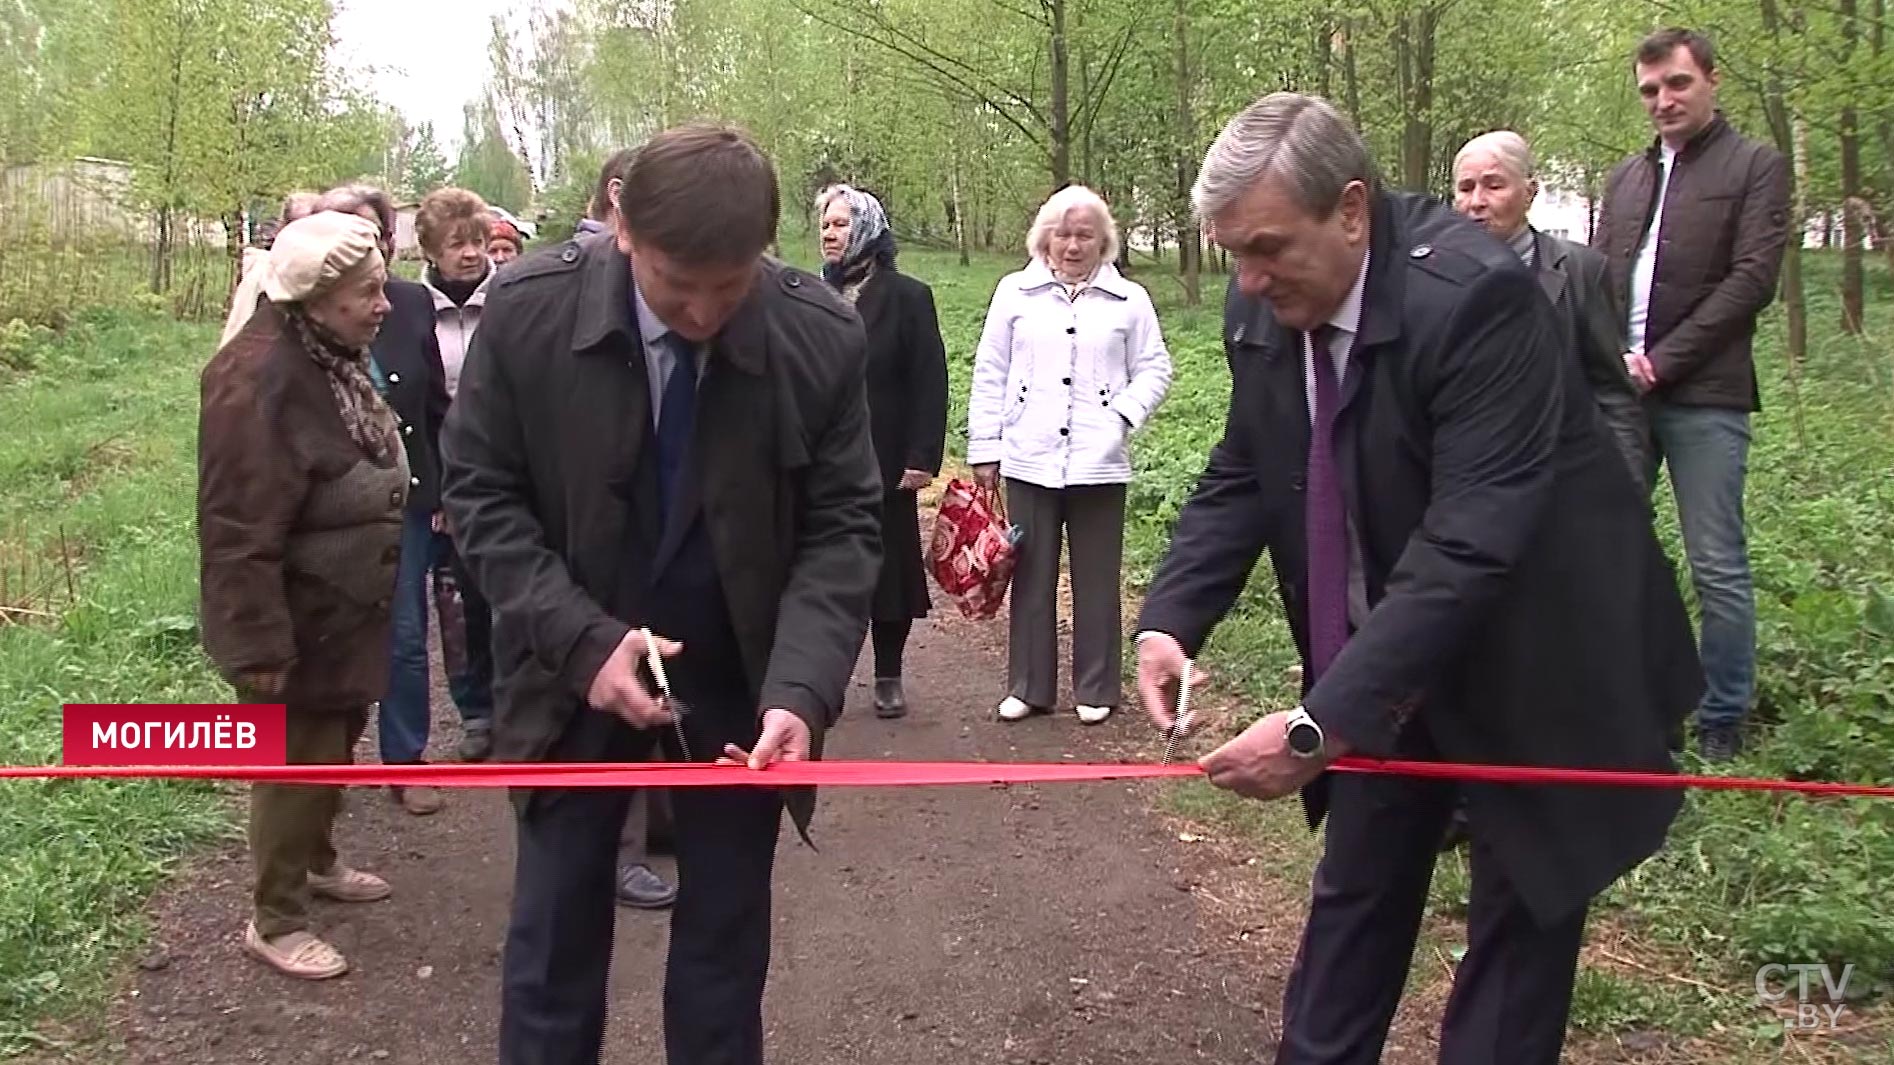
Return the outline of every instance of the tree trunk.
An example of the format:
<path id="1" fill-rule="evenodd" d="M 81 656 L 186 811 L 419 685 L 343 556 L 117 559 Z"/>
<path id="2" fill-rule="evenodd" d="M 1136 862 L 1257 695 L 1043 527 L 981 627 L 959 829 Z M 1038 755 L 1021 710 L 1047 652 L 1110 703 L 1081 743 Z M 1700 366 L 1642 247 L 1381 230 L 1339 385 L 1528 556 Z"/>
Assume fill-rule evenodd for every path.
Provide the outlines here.
<path id="1" fill-rule="evenodd" d="M 1066 0 L 1049 0 L 1052 22 L 1050 45 L 1051 87 L 1049 130 L 1051 141 L 1051 177 L 1054 190 L 1063 187 L 1070 182 L 1071 155 L 1069 109 L 1069 69 L 1066 34 Z"/>
<path id="2" fill-rule="evenodd" d="M 1356 27 L 1356 20 L 1350 19 L 1344 23 L 1344 81 L 1346 104 L 1350 117 L 1358 130 L 1361 125 L 1361 103 L 1356 50 L 1354 46 Z"/>
<path id="3" fill-rule="evenodd" d="M 1318 95 L 1332 99 L 1332 74 L 1334 37 L 1336 33 L 1331 13 L 1324 11 L 1315 16 L 1313 25 L 1312 58 L 1316 73 L 1316 83 Z"/>
<path id="4" fill-rule="evenodd" d="M 1771 65 L 1766 74 L 1764 96 L 1765 113 L 1777 148 L 1791 163 L 1792 210 L 1780 276 L 1780 291 L 1787 323 L 1787 357 L 1791 387 L 1799 391 L 1801 368 L 1806 358 L 1807 334 L 1805 293 L 1802 266 L 1802 249 L 1805 155 L 1798 147 L 1797 124 L 1788 107 L 1781 73 Z M 1760 0 L 1764 30 L 1779 41 L 1782 19 L 1775 0 Z M 1799 423 L 1799 403 L 1796 414 Z"/>
<path id="5" fill-rule="evenodd" d="M 958 143 L 957 126 L 950 126 L 949 137 L 950 170 L 949 179 L 950 201 L 950 222 L 958 251 L 959 265 L 963 267 L 970 265 L 970 259 L 961 193 L 961 158 Z"/>
<path id="6" fill-rule="evenodd" d="M 1397 21 L 1395 47 L 1403 124 L 1401 140 L 1402 183 L 1405 188 L 1419 192 L 1427 191 L 1430 179 L 1433 130 L 1431 117 L 1436 31 L 1439 16 L 1436 9 L 1427 6 Z"/>
<path id="7" fill-rule="evenodd" d="M 1190 19 L 1189 0 L 1175 0 L 1174 17 L 1176 95 L 1175 99 L 1177 204 L 1177 234 L 1179 250 L 1179 270 L 1183 280 L 1186 306 L 1196 307 L 1201 303 L 1200 273 L 1201 263 L 1199 256 L 1201 245 L 1198 227 L 1190 206 L 1190 193 L 1196 179 L 1197 164 L 1191 152 L 1196 139 L 1192 103 L 1193 83 L 1190 65 L 1189 36 Z"/>
<path id="8" fill-rule="evenodd" d="M 1861 213 L 1851 206 L 1862 194 L 1858 116 L 1851 93 L 1849 99 L 1840 110 L 1839 125 L 1843 248 L 1841 329 L 1847 336 L 1862 333 L 1864 309 L 1863 232 Z M 1854 59 L 1859 29 L 1856 19 L 1858 0 L 1840 0 L 1843 65 L 1849 64 Z"/>

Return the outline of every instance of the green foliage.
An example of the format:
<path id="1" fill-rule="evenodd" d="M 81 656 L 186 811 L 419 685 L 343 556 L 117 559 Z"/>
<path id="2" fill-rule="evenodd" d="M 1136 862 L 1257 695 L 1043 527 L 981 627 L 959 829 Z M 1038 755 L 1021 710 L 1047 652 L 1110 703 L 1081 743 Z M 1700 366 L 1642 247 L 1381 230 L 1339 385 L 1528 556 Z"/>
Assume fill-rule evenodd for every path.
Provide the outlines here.
<path id="1" fill-rule="evenodd" d="M 15 553 L 43 548 L 63 534 L 77 552 L 78 601 L 56 623 L 0 625 L 0 763 L 45 764 L 58 759 L 62 702 L 219 701 L 230 695 L 207 669 L 194 637 L 196 559 L 189 486 L 194 475 L 195 380 L 217 332 L 138 312 L 120 311 L 80 315 L 63 335 L 40 346 L 36 371 L 0 380 L 0 406 L 8 411 L 14 429 L 0 437 L 0 528 Z M 172 783 L 109 781 L 19 782 L 0 784 L 0 848 L 9 858 L 0 868 L 0 1057 L 32 1047 L 45 1017 L 100 1002 L 117 958 L 146 935 L 142 901 L 177 862 L 206 840 L 233 835 L 221 787 Z"/>
<path id="2" fill-rule="evenodd" d="M 449 165 L 437 141 L 432 124 L 424 123 L 413 132 L 406 145 L 404 167 L 397 187 L 398 195 L 404 200 L 417 201 L 432 191 L 448 184 L 451 174 Z"/>

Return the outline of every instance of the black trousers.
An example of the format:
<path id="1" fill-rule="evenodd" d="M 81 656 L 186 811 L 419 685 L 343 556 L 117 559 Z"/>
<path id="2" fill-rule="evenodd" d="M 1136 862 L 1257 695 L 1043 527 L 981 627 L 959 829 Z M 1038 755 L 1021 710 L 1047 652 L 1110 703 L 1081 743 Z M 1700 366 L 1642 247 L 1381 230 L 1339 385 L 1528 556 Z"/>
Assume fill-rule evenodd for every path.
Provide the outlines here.
<path id="1" fill-rule="evenodd" d="M 631 795 L 624 789 L 539 789 L 518 808 L 518 850 L 512 912 L 503 955 L 500 1065 L 598 1065 L 606 1022 L 608 978 L 614 941 L 616 869 L 620 837 Z M 672 788 L 679 893 L 673 912 L 662 1007 L 667 1065 L 761 1065 L 763 1057 L 762 999 L 769 959 L 773 862 L 783 806 L 779 791 L 760 788 Z M 585 709 L 551 754 L 554 760 L 642 761 L 658 742 L 673 746 L 670 729 L 639 731 L 601 712 Z M 692 757 L 712 761 L 730 741 L 750 750 L 760 730 L 752 703 L 694 700 L 684 728 Z"/>
<path id="2" fill-rule="evenodd" d="M 1285 992 L 1283 1034 L 1275 1065 L 1376 1065 L 1407 979 L 1442 834 L 1454 808 L 1458 789 L 1448 782 L 1352 774 L 1330 774 L 1325 850 L 1314 876 L 1312 908 Z M 1586 916 L 1584 909 L 1549 927 L 1539 926 L 1507 884 L 1475 827 L 1472 841 L 1468 949 L 1459 965 L 1441 1026 L 1441 1065 L 1558 1065 L 1563 1043 Z"/>

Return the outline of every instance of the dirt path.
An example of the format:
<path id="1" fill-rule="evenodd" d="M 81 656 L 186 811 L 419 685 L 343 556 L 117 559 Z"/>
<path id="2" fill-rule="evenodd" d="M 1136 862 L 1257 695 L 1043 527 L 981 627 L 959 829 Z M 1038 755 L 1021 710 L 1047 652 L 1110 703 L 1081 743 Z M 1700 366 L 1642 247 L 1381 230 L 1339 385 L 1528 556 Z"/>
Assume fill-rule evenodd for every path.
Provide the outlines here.
<path id="1" fill-rule="evenodd" d="M 1300 915 L 1299 900 L 1231 907 L 1215 893 L 1236 882 L 1236 855 L 1179 842 L 1178 829 L 1153 812 L 1150 785 L 1103 784 L 1034 788 L 829 791 L 822 799 L 812 853 L 785 827 L 778 873 L 778 913 L 767 1015 L 772 1062 L 1039 1063 L 1254 1062 L 1271 1047 L 1280 985 Z M 239 952 L 248 873 L 240 850 L 215 858 L 180 878 L 154 905 L 160 946 L 130 978 L 111 1019 L 112 1061 L 310 1065 L 359 1060 L 430 1065 L 492 1061 L 497 1016 L 499 959 L 510 889 L 512 832 L 505 801 L 495 793 L 454 792 L 441 815 L 413 819 L 375 792 L 356 792 L 340 829 L 345 854 L 391 879 L 396 897 L 368 907 L 321 907 L 317 924 L 356 964 L 357 972 L 323 986 L 292 985 Z M 1066 714 L 1006 727 L 985 716 L 1002 693 L 1003 660 L 993 643 L 1003 630 L 937 614 L 917 630 L 909 654 L 911 717 L 891 724 L 872 717 L 862 675 L 831 746 L 835 758 L 998 759 L 1110 758 L 1151 744 L 1144 722 L 1128 712 L 1093 730 Z M 657 1004 L 666 918 L 620 909 L 608 1062 L 660 1061 Z M 444 720 L 435 743 L 452 743 L 457 731 Z M 1422 1060 L 1391 1048 L 1390 1061 Z"/>

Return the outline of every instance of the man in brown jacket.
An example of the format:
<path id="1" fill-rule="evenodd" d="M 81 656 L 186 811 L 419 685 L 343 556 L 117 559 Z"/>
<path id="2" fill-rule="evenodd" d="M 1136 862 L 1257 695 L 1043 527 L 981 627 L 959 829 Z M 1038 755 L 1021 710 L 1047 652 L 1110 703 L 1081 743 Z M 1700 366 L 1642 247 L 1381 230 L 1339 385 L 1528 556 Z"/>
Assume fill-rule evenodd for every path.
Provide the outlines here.
<path id="1" fill-rule="evenodd" d="M 1649 482 L 1655 484 L 1656 464 L 1667 465 L 1702 614 L 1701 653 L 1708 685 L 1697 718 L 1701 754 L 1712 762 L 1726 760 L 1740 751 L 1740 728 L 1754 694 L 1756 609 L 1746 547 L 1743 496 L 1751 413 L 1760 409 L 1752 346 L 1756 317 L 1773 297 L 1789 227 L 1789 176 L 1782 154 L 1735 131 L 1715 107 L 1718 82 L 1711 42 L 1695 31 L 1667 28 L 1642 41 L 1633 64 L 1639 92 L 1658 134 L 1649 149 L 1620 163 L 1608 180 L 1598 223 L 1597 243 L 1607 256 L 1615 295 L 1627 311 L 1625 366 L 1646 396 L 1656 452 Z"/>

